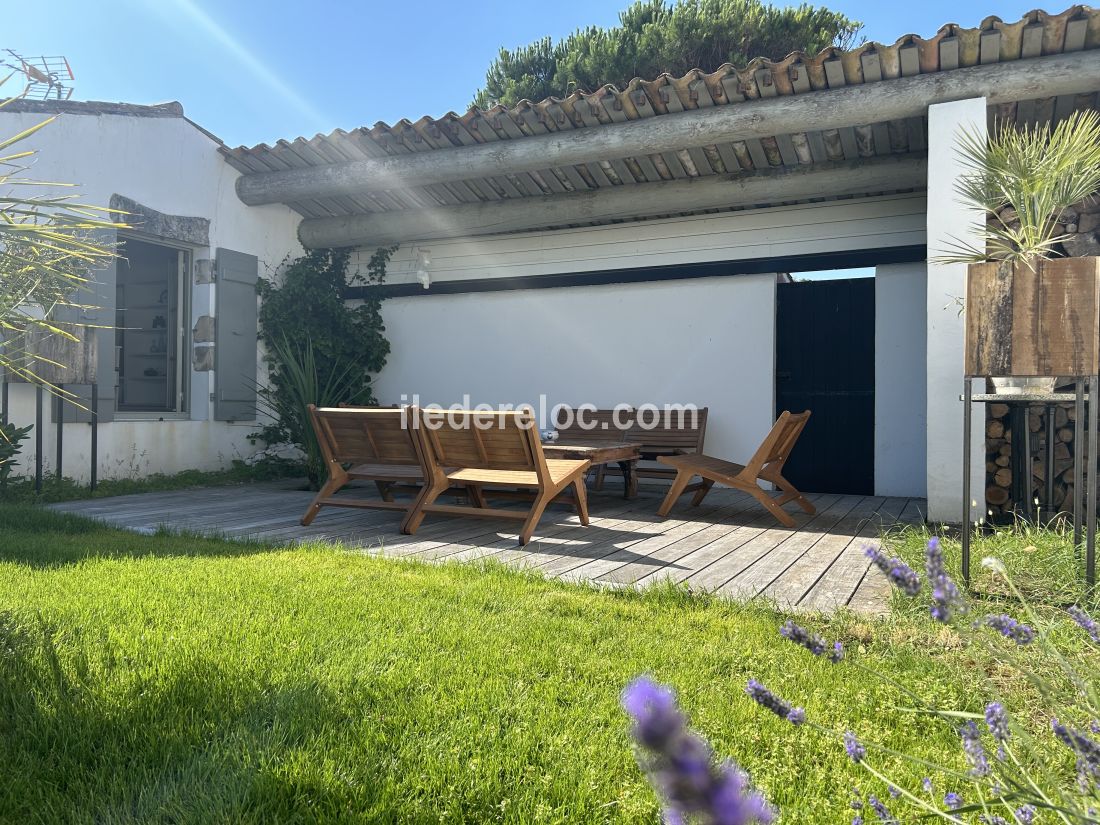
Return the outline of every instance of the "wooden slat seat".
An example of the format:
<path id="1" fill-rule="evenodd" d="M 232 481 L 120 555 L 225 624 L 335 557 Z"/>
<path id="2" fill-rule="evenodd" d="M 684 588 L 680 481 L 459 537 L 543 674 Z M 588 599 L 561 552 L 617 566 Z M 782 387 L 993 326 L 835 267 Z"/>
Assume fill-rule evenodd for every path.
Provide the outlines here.
<path id="1" fill-rule="evenodd" d="M 416 409 L 350 407 L 322 408 L 309 404 L 308 411 L 327 468 L 328 478 L 301 518 L 301 524 L 308 527 L 321 508 L 327 506 L 378 509 L 408 510 L 413 501 L 395 501 L 394 492 L 415 485 L 418 493 L 424 478 L 423 460 L 416 430 L 409 425 L 417 416 Z M 379 499 L 335 497 L 336 492 L 353 480 L 373 480 L 378 488 Z"/>
<path id="2" fill-rule="evenodd" d="M 625 434 L 625 440 L 629 443 L 638 444 L 642 460 L 646 462 L 658 462 L 660 457 L 687 454 L 699 454 L 703 452 L 708 412 L 708 406 L 691 409 L 660 411 L 658 421 L 652 421 L 652 413 L 635 414 Z M 660 461 L 657 466 L 650 464 L 640 464 L 633 472 L 640 477 L 671 479 L 676 475 L 673 469 L 662 466 Z M 604 474 L 618 474 L 618 470 L 611 467 L 601 467 L 597 469 L 596 489 L 602 489 Z M 643 423 L 656 426 L 642 426 Z"/>
<path id="3" fill-rule="evenodd" d="M 436 411 L 421 410 L 418 432 L 425 461 L 426 486 L 402 523 L 402 532 L 414 534 L 426 513 L 433 513 L 524 520 L 518 535 L 520 546 L 528 543 L 547 505 L 568 487 L 573 487 L 573 502 L 583 526 L 589 523 L 584 475 L 591 462 L 584 460 L 546 460 L 533 416 L 530 412 Z M 494 487 L 527 488 L 536 494 L 527 512 L 487 507 L 481 490 L 484 486 Z M 466 507 L 435 504 L 436 499 L 455 483 L 466 486 L 472 506 Z"/>
<path id="4" fill-rule="evenodd" d="M 661 456 L 656 459 L 676 473 L 673 483 L 658 512 L 662 516 L 667 516 L 679 496 L 691 489 L 696 491 L 691 503 L 697 507 L 716 482 L 748 493 L 760 501 L 777 520 L 786 527 L 794 527 L 795 521 L 782 509 L 782 505 L 794 501 L 807 513 L 814 514 L 816 509 L 782 474 L 783 467 L 810 415 L 809 411 L 794 415 L 785 410 L 748 463 L 744 465 L 701 454 L 689 454 Z M 781 491 L 780 495 L 774 496 L 759 485 L 760 480 L 776 485 Z M 695 475 L 701 478 L 701 482 L 689 488 L 689 484 Z"/>

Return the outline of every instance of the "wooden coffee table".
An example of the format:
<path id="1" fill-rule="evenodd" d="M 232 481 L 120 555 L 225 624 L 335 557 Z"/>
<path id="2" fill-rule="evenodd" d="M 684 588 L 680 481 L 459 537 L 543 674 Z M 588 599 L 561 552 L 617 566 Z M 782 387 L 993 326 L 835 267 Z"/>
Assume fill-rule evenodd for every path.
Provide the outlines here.
<path id="1" fill-rule="evenodd" d="M 637 494 L 637 475 L 634 470 L 640 457 L 639 445 L 619 442 L 605 443 L 596 442 L 571 444 L 558 442 L 543 442 L 543 452 L 547 458 L 560 459 L 589 460 L 594 465 L 617 463 L 622 472 L 624 480 L 624 498 L 629 499 L 635 498 Z"/>

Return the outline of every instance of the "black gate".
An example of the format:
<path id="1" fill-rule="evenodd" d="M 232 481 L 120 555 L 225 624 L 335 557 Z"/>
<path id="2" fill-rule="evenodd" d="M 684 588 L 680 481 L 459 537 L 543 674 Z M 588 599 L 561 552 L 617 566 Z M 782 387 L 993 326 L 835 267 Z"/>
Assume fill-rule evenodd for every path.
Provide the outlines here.
<path id="1" fill-rule="evenodd" d="M 790 458 L 785 474 L 798 488 L 810 492 L 857 494 L 872 494 L 874 485 L 875 291 L 873 278 L 780 283 L 777 288 L 776 352 L 776 412 L 812 410 L 810 420 Z"/>

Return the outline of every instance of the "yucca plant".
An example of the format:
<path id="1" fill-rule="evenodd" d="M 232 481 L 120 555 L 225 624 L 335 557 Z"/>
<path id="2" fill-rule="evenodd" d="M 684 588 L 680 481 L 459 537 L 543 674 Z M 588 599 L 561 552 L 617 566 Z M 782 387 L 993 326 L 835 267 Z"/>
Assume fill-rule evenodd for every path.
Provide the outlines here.
<path id="1" fill-rule="evenodd" d="M 89 288 L 94 282 L 94 272 L 117 255 L 113 246 L 97 240 L 97 231 L 126 227 L 115 219 L 117 211 L 81 204 L 73 194 L 44 195 L 40 188 L 72 188 L 73 184 L 37 181 L 24 177 L 36 152 L 16 147 L 56 119 L 51 117 L 10 137 L 0 139 L 0 335 L 0 371 L 22 381 L 41 386 L 72 401 L 73 396 L 60 390 L 42 375 L 44 366 L 59 366 L 38 354 L 28 341 L 36 335 L 49 335 L 77 341 L 77 326 L 57 319 L 56 314 L 61 307 L 88 308 Z M 9 105 L 15 98 L 0 100 L 0 108 Z M 0 81 L 0 88 L 11 79 L 11 75 Z"/>
<path id="2" fill-rule="evenodd" d="M 1100 187 L 1100 116 L 1095 111 L 1075 112 L 1052 129 L 1049 124 L 1020 127 L 1008 122 L 997 123 L 988 139 L 969 131 L 961 134 L 957 151 L 968 172 L 958 179 L 955 189 L 964 201 L 984 211 L 988 219 L 978 227 L 980 245 L 959 242 L 952 244 L 939 262 L 964 262 L 1019 261 L 1030 265 L 1033 260 L 1059 257 L 1058 245 L 1068 237 L 1058 231 L 1065 209 L 1094 195 Z"/>
<path id="3" fill-rule="evenodd" d="M 355 403 L 359 401 L 360 371 L 352 364 L 333 363 L 324 370 L 320 369 L 312 341 L 307 338 L 303 346 L 298 346 L 284 338 L 272 343 L 270 355 L 275 369 L 279 369 L 281 381 L 256 386 L 258 411 L 271 417 L 278 423 L 291 442 L 298 444 L 307 455 L 307 473 L 312 489 L 318 489 L 325 476 L 325 468 L 320 449 L 307 412 L 307 405 L 334 406 L 340 403 Z"/>

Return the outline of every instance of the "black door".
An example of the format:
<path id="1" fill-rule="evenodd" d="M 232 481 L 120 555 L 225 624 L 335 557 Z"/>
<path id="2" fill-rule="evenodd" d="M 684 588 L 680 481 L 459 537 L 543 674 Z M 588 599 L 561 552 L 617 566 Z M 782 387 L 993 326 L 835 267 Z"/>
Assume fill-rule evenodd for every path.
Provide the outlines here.
<path id="1" fill-rule="evenodd" d="M 875 294 L 873 278 L 780 283 L 777 288 L 776 357 L 776 412 L 811 410 L 812 415 L 786 466 L 785 475 L 802 491 L 826 493 L 873 494 L 874 481 L 874 385 Z"/>

